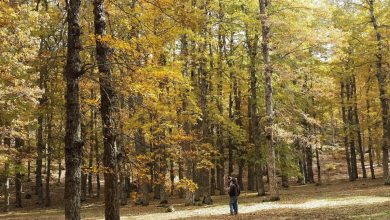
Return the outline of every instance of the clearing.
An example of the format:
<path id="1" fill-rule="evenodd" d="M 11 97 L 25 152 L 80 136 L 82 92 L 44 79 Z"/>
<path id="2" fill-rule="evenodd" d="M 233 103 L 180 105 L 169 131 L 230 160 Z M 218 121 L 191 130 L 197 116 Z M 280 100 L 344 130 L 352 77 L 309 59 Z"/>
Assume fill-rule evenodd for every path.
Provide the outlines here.
<path id="1" fill-rule="evenodd" d="M 166 213 L 166 208 L 158 207 L 158 201 L 154 201 L 147 207 L 135 206 L 133 202 L 129 205 L 121 207 L 121 219 L 130 219 L 139 220 L 156 219 L 160 220 L 173 219 L 256 219 L 266 218 L 267 219 L 390 219 L 390 187 L 383 185 L 383 178 L 374 180 L 368 179 L 360 179 L 354 182 L 342 180 L 336 180 L 317 186 L 313 184 L 305 185 L 293 185 L 288 189 L 281 190 L 281 201 L 275 202 L 263 202 L 264 197 L 258 197 L 254 192 L 242 192 L 239 208 L 240 215 L 232 217 L 228 215 L 227 196 L 214 196 L 214 205 L 208 206 L 196 206 L 186 207 L 181 199 L 174 198 L 170 201 L 174 204 L 175 212 Z M 0 219 L 64 219 L 62 204 L 62 196 L 60 193 L 64 189 L 58 185 L 55 191 L 59 193 L 54 203 L 54 207 L 48 209 L 40 208 L 33 203 L 34 199 L 30 200 L 25 200 L 25 207 L 19 210 L 14 208 L 7 214 L 4 213 L 0 214 Z M 90 198 L 83 203 L 82 214 L 83 219 L 104 219 L 104 205 L 101 198 Z"/>

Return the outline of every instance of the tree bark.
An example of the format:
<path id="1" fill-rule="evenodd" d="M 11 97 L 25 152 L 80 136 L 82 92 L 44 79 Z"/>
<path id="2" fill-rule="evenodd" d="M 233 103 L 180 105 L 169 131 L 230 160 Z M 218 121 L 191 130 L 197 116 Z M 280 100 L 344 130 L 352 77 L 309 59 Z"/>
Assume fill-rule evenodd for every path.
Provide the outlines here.
<path id="1" fill-rule="evenodd" d="M 47 162 L 46 181 L 46 187 L 45 204 L 47 207 L 51 206 L 50 184 L 51 172 L 52 153 L 53 143 L 52 129 L 53 125 L 53 113 L 48 113 L 47 120 L 47 144 L 48 142 L 47 149 Z"/>
<path id="2" fill-rule="evenodd" d="M 139 175 L 138 179 L 138 183 L 140 188 L 139 191 L 139 195 L 137 199 L 136 204 L 139 204 L 144 206 L 148 206 L 150 198 L 149 197 L 149 193 L 150 183 L 145 172 L 141 175 Z M 136 154 L 137 156 L 141 156 L 146 154 L 147 147 L 146 144 L 145 135 L 142 127 L 138 128 L 134 135 L 135 136 L 134 141 L 135 148 Z M 143 100 L 142 96 L 140 94 L 136 95 L 132 95 L 129 99 L 129 109 L 131 109 L 131 111 L 135 111 L 136 106 L 140 106 L 143 104 Z M 143 123 L 144 123 L 144 119 L 142 115 L 139 120 Z"/>
<path id="3" fill-rule="evenodd" d="M 160 183 L 160 188 L 159 186 L 160 192 L 160 204 L 168 204 L 169 195 L 167 191 L 168 190 L 167 183 L 167 177 L 166 179 L 168 169 L 167 164 L 167 156 L 164 148 L 163 158 L 161 162 L 161 174 L 159 179 Z"/>
<path id="4" fill-rule="evenodd" d="M 211 167 L 210 172 L 210 195 L 213 196 L 215 195 L 216 183 L 217 183 L 216 176 L 216 165 L 212 166 L 214 167 Z M 213 163 L 214 164 L 217 164 L 218 161 L 216 160 L 214 160 Z"/>
<path id="5" fill-rule="evenodd" d="M 382 114 L 383 140 L 382 146 L 383 156 L 382 161 L 384 181 L 384 185 L 390 185 L 389 164 L 388 166 L 389 158 L 389 144 L 390 130 L 389 107 L 389 101 L 388 97 L 386 93 L 386 88 L 388 85 L 387 76 L 383 69 L 383 45 L 382 34 L 380 33 L 375 14 L 374 7 L 374 0 L 368 0 L 370 16 L 373 27 L 376 34 L 377 45 L 377 49 L 376 58 L 377 58 L 376 65 L 376 76 L 378 81 L 381 106 Z"/>
<path id="6" fill-rule="evenodd" d="M 48 77 L 48 67 L 47 63 L 43 63 L 42 63 L 40 67 L 39 74 L 39 88 L 44 91 L 42 96 L 39 100 L 39 107 L 41 110 L 38 115 L 38 119 L 37 138 L 36 136 L 37 144 L 37 152 L 35 178 L 36 178 L 35 185 L 35 194 L 38 195 L 38 204 L 43 206 L 43 186 L 42 175 L 43 159 L 45 147 L 44 138 L 44 109 L 46 106 L 48 99 L 47 95 L 48 89 L 47 85 Z M 44 41 L 44 37 L 41 37 L 41 42 L 39 52 L 39 56 L 41 56 L 45 51 Z M 45 59 L 42 57 L 39 58 L 44 61 Z"/>
<path id="7" fill-rule="evenodd" d="M 374 163 L 373 158 L 373 143 L 372 138 L 371 119 L 370 110 L 371 106 L 369 98 L 370 85 L 368 84 L 366 91 L 366 101 L 367 115 L 366 120 L 368 135 L 368 146 L 369 160 L 371 176 L 372 179 L 375 179 Z"/>
<path id="8" fill-rule="evenodd" d="M 98 122 L 97 124 L 98 118 L 97 118 L 98 116 L 97 109 L 94 109 L 94 116 L 93 114 L 94 120 L 94 131 L 93 129 L 94 137 L 94 142 L 95 148 L 94 153 L 97 170 L 96 177 L 96 197 L 100 197 L 100 187 L 101 189 L 100 182 L 100 160 L 99 145 L 98 128 Z"/>
<path id="9" fill-rule="evenodd" d="M 94 109 L 91 109 L 90 112 L 90 122 L 89 127 L 90 125 L 89 141 L 89 145 L 90 149 L 89 150 L 88 167 L 90 170 L 88 173 L 88 193 L 89 197 L 92 197 L 93 195 L 93 174 L 91 170 L 93 166 L 94 148 L 96 148 L 95 145 L 96 144 L 94 140 L 94 116 Z M 93 99 L 95 95 L 94 96 L 94 91 L 95 90 L 91 89 L 91 98 Z"/>
<path id="10" fill-rule="evenodd" d="M 86 201 L 87 193 L 87 173 L 84 172 L 86 171 L 82 171 L 81 176 L 81 196 L 80 200 L 81 202 L 85 202 Z M 82 165 L 83 167 L 85 166 L 83 165 Z"/>
<path id="11" fill-rule="evenodd" d="M 18 153 L 18 157 L 16 159 L 17 170 L 15 178 L 15 190 L 16 194 L 15 197 L 16 201 L 15 205 L 17 208 L 21 208 L 22 206 L 22 173 L 21 168 L 22 170 L 22 165 L 21 161 L 22 155 L 20 155 L 22 148 L 24 144 L 24 140 L 18 137 L 16 138 L 15 139 L 15 149 L 16 149 Z"/>
<path id="12" fill-rule="evenodd" d="M 218 46 L 217 75 L 218 79 L 217 92 L 217 105 L 218 111 L 221 117 L 223 117 L 223 78 L 224 68 L 223 63 L 224 53 L 223 55 L 224 49 L 224 41 L 225 37 L 223 33 L 223 29 L 222 24 L 224 20 L 224 6 L 223 1 L 219 0 L 219 6 L 218 19 L 220 23 L 218 27 Z M 224 144 L 223 141 L 224 140 L 222 127 L 219 123 L 217 126 L 217 147 L 219 151 L 220 156 L 218 162 L 216 166 L 217 174 L 217 187 L 221 195 L 225 194 L 224 186 L 225 166 Z M 228 116 L 231 116 L 230 111 Z"/>
<path id="13" fill-rule="evenodd" d="M 32 160 L 28 159 L 27 164 L 27 182 L 31 182 L 31 161 Z M 27 138 L 28 142 L 27 143 L 28 147 L 27 145 L 27 153 L 30 154 L 31 154 L 31 141 L 30 136 L 28 131 Z"/>
<path id="14" fill-rule="evenodd" d="M 68 40 L 67 45 L 68 47 L 66 64 L 64 73 L 66 81 L 66 93 L 65 97 L 66 101 L 65 151 L 65 163 L 66 167 L 65 184 L 65 219 L 73 220 L 77 220 L 81 219 L 80 212 L 80 193 L 82 153 L 84 143 L 81 139 L 80 127 L 81 119 L 79 97 L 79 78 L 82 74 L 80 51 L 82 50 L 80 20 L 80 14 L 81 0 L 69 0 L 67 10 L 68 32 Z"/>
<path id="15" fill-rule="evenodd" d="M 306 159 L 306 176 L 307 174 L 306 181 L 309 183 L 315 183 L 314 179 L 313 164 L 313 150 L 311 145 L 305 147 Z"/>
<path id="16" fill-rule="evenodd" d="M 109 59 L 110 53 L 110 48 L 107 43 L 100 41 L 102 37 L 106 36 L 106 22 L 104 6 L 104 0 L 94 0 L 94 19 L 96 42 L 96 59 L 98 67 L 101 99 L 101 111 L 104 142 L 104 160 L 103 158 L 104 167 L 108 170 L 104 173 L 105 185 L 104 189 L 105 205 L 105 219 L 110 220 L 119 220 L 120 218 L 119 196 L 118 189 L 118 164 L 117 157 L 118 151 L 116 142 L 116 138 L 114 112 L 114 108 L 116 101 L 115 93 L 113 85 Z"/>
<path id="17" fill-rule="evenodd" d="M 61 184 L 62 170 L 62 158 L 59 158 L 58 161 L 58 174 L 57 185 L 60 185 Z"/>
<path id="18" fill-rule="evenodd" d="M 317 185 L 321 185 L 322 184 L 321 175 L 321 169 L 320 162 L 319 151 L 317 147 L 315 150 L 316 155 L 317 171 Z"/>
<path id="19" fill-rule="evenodd" d="M 287 155 L 287 149 L 289 149 L 285 146 L 283 146 L 281 150 L 279 152 L 281 167 L 282 182 L 282 186 L 283 188 L 287 188 L 289 187 L 288 176 L 288 170 Z"/>
<path id="20" fill-rule="evenodd" d="M 352 87 L 354 99 L 354 117 L 355 121 L 354 121 L 358 143 L 359 149 L 360 161 L 361 165 L 362 173 L 363 178 L 367 178 L 366 170 L 365 167 L 365 163 L 364 154 L 365 152 L 363 144 L 361 130 L 359 116 L 358 111 L 357 100 L 357 96 L 356 79 L 355 75 L 352 75 Z"/>
<path id="21" fill-rule="evenodd" d="M 262 48 L 263 60 L 265 68 L 264 77 L 265 75 L 265 96 L 266 114 L 267 120 L 265 132 L 266 133 L 267 155 L 267 161 L 268 169 L 269 181 L 270 201 L 280 200 L 278 187 L 277 182 L 276 168 L 275 159 L 275 151 L 273 143 L 273 103 L 272 74 L 272 66 L 269 54 L 270 48 L 269 49 L 270 35 L 270 25 L 268 20 L 267 7 L 269 3 L 270 5 L 270 0 L 259 0 L 260 8 L 260 17 L 262 29 Z"/>
<path id="22" fill-rule="evenodd" d="M 352 90 L 351 79 L 349 79 L 348 78 L 346 87 L 347 95 L 348 115 L 349 135 L 349 142 L 351 157 L 351 163 L 352 179 L 353 181 L 357 179 L 358 177 L 357 165 L 357 161 L 355 143 L 355 139 L 353 130 L 354 124 L 353 112 L 352 103 Z"/>
<path id="23" fill-rule="evenodd" d="M 10 186 L 9 173 L 10 165 L 9 158 L 6 158 L 6 160 L 4 166 L 4 181 L 3 185 L 4 195 L 4 212 L 8 212 L 9 211 L 10 201 L 10 195 L 9 190 Z M 4 145 L 5 147 L 8 151 L 10 154 L 11 140 L 9 137 L 5 137 L 7 138 L 4 138 Z"/>
<path id="24" fill-rule="evenodd" d="M 200 93 L 199 102 L 202 115 L 202 120 L 200 126 L 203 138 L 205 143 L 212 144 L 211 138 L 209 115 L 209 102 L 207 98 L 210 92 L 210 88 L 212 88 L 208 80 L 209 76 L 207 69 L 207 58 L 203 55 L 199 60 L 199 69 L 198 67 L 199 81 Z M 195 164 L 195 179 L 198 184 L 199 188 L 195 195 L 195 200 L 202 199 L 202 203 L 207 204 L 212 204 L 211 194 L 210 175 L 210 167 L 203 167 L 197 170 Z M 209 3 L 207 0 L 202 7 L 204 11 L 206 19 L 208 19 L 209 13 Z M 205 55 L 206 53 L 208 42 L 203 42 L 199 47 L 200 53 Z M 204 39 L 208 39 L 208 34 L 207 25 L 205 25 L 202 32 L 202 36 Z"/>
<path id="25" fill-rule="evenodd" d="M 340 94 L 341 100 L 341 106 L 343 125 L 343 131 L 345 151 L 346 160 L 347 164 L 347 169 L 350 182 L 351 181 L 353 180 L 353 176 L 352 172 L 350 155 L 349 146 L 349 140 L 348 135 L 349 137 L 348 129 L 347 114 L 346 110 L 345 97 L 345 85 L 344 81 L 341 81 L 340 86 L 341 84 L 341 90 Z"/>
<path id="26" fill-rule="evenodd" d="M 125 147 L 124 122 L 123 124 L 123 122 L 119 120 L 118 123 L 118 127 L 117 144 L 119 152 L 117 158 L 119 177 L 119 186 L 118 190 L 120 203 L 121 206 L 127 205 L 128 201 L 128 193 L 126 181 L 126 177 L 128 176 L 127 169 L 127 160 L 128 156 Z M 125 99 L 123 95 L 119 95 L 119 108 L 124 110 L 125 106 Z"/>
<path id="27" fill-rule="evenodd" d="M 148 179 L 146 178 L 147 174 L 145 174 L 137 181 L 139 181 L 140 189 L 140 193 L 139 191 L 140 196 L 138 198 L 137 203 L 142 205 L 145 206 L 149 205 L 149 189 L 150 187 Z M 142 155 L 146 153 L 146 145 L 144 133 L 142 129 L 143 128 L 139 128 L 135 135 L 135 146 L 137 155 Z"/>
<path id="28" fill-rule="evenodd" d="M 255 162 L 251 161 L 248 161 L 248 190 L 253 190 L 259 188 L 257 183 L 259 183 L 257 178 L 258 165 L 257 163 L 259 159 L 260 155 L 260 146 L 258 142 L 259 130 L 259 124 L 257 106 L 257 70 L 256 65 L 258 52 L 258 43 L 259 37 L 256 32 L 254 39 L 250 39 L 249 34 L 247 29 L 246 31 L 246 38 L 247 50 L 250 60 L 249 72 L 250 74 L 250 95 L 248 105 L 249 127 L 249 143 L 254 145 L 255 151 Z"/>
<path id="29" fill-rule="evenodd" d="M 171 187 L 170 192 L 171 190 L 170 195 L 172 196 L 174 195 L 175 185 L 175 177 L 174 166 L 174 162 L 172 158 L 169 159 L 170 164 L 169 162 L 170 166 L 169 165 L 170 169 L 170 177 Z"/>
<path id="30" fill-rule="evenodd" d="M 41 113 L 38 117 L 37 139 L 37 152 L 35 178 L 35 192 L 37 196 L 38 194 L 38 204 L 43 204 L 43 193 L 42 172 L 42 162 L 44 145 L 43 140 L 43 113 Z M 42 97 L 39 101 L 40 105 L 41 106 L 45 105 Z"/>

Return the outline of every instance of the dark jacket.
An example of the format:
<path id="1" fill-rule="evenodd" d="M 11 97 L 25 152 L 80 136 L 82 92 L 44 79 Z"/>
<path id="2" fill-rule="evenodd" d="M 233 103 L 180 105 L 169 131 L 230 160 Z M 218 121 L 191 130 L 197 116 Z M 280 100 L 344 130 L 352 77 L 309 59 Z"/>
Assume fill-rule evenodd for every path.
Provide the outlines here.
<path id="1" fill-rule="evenodd" d="M 240 194 L 240 188 L 238 184 L 236 179 L 234 179 L 230 181 L 229 186 L 229 196 L 239 196 Z"/>

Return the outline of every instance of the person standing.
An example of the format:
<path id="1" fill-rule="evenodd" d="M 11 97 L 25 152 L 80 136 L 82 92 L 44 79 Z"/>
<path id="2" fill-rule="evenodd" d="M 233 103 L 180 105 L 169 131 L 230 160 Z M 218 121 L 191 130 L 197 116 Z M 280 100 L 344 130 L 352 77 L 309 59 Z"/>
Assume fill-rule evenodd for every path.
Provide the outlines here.
<path id="1" fill-rule="evenodd" d="M 238 213 L 238 198 L 240 194 L 240 187 L 239 187 L 237 179 L 233 177 L 229 176 L 228 178 L 229 192 L 229 199 L 230 215 L 237 215 Z"/>

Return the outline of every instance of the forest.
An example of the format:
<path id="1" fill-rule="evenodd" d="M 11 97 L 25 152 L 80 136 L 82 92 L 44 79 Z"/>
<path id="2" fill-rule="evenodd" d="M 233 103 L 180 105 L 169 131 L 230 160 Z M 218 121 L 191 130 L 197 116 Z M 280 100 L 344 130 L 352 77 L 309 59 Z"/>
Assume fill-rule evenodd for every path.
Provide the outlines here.
<path id="1" fill-rule="evenodd" d="M 389 168 L 390 120 L 390 0 L 80 0 L 0 0 L 0 219 L 105 219 L 109 220 L 134 219 L 388 219 L 390 215 L 390 183 Z M 228 176 L 237 181 L 240 215 L 229 217 L 230 183 Z"/>

